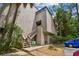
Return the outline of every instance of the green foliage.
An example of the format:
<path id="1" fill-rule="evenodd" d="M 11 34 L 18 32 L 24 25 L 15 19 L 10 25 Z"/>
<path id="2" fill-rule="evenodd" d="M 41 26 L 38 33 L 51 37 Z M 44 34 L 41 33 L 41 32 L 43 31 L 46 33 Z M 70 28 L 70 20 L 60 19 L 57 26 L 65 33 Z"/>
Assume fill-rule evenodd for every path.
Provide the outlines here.
<path id="1" fill-rule="evenodd" d="M 49 45 L 48 48 L 49 49 L 51 50 L 55 48 L 54 47 L 53 45 Z"/>
<path id="2" fill-rule="evenodd" d="M 58 35 L 57 36 L 53 36 L 55 39 L 55 43 L 59 43 L 57 42 L 62 43 L 65 41 L 77 38 L 78 36 L 79 38 L 79 21 L 78 23 L 79 19 L 78 15 L 79 17 L 78 12 L 78 7 L 76 3 L 76 6 L 77 16 L 72 17 L 72 4 L 70 4 L 68 11 L 65 11 L 63 5 L 65 4 L 59 4 L 59 6 L 56 11 L 56 18 L 57 24 L 58 22 L 57 29 Z"/>
<path id="3" fill-rule="evenodd" d="M 55 46 L 51 44 L 51 45 L 48 46 L 48 49 L 51 50 L 57 50 Z"/>
<path id="4" fill-rule="evenodd" d="M 75 38 L 79 36 L 71 35 L 64 36 L 55 35 L 51 37 L 54 38 L 54 39 L 53 43 L 57 44 L 55 43 L 59 44 L 63 43 L 68 40 L 74 39 Z M 53 40 L 53 39 L 52 38 L 52 40 Z"/>
<path id="5" fill-rule="evenodd" d="M 55 39 L 53 43 L 58 43 L 56 44 L 62 43 L 66 40 L 69 40 L 65 37 L 61 36 L 58 35 L 57 37 L 56 35 L 52 37 L 56 38 Z"/>
<path id="6" fill-rule="evenodd" d="M 12 36 L 10 40 L 9 39 L 9 35 L 8 37 L 9 31 L 9 29 L 11 24 L 8 24 L 7 30 L 8 29 L 7 31 L 4 39 L 1 39 L 4 41 L 0 41 L 0 53 L 6 52 L 7 51 L 11 49 L 9 48 L 22 48 L 22 44 L 23 40 L 22 42 L 23 38 L 22 35 L 22 31 L 20 27 L 16 25 L 14 25 L 14 28 Z M 8 43 L 7 44 L 7 42 L 8 42 Z"/>
<path id="7" fill-rule="evenodd" d="M 22 41 L 23 43 L 22 38 L 23 40 L 22 35 L 22 31 L 20 27 L 15 25 L 14 28 L 13 34 L 12 35 L 12 39 L 11 46 L 14 47 L 18 48 L 22 48 Z"/>
<path id="8" fill-rule="evenodd" d="M 55 43 L 60 44 L 66 42 L 64 41 L 72 40 L 78 37 L 79 37 L 79 34 L 69 34 L 71 35 L 62 36 L 56 35 L 52 37 L 55 38 L 54 42 L 52 43 Z"/>

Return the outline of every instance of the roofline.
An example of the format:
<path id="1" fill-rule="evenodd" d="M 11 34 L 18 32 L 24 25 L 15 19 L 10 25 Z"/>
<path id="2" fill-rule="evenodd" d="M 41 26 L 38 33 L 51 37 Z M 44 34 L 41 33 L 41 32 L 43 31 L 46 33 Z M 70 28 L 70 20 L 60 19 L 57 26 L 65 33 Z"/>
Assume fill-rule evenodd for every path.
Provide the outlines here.
<path id="1" fill-rule="evenodd" d="M 38 9 L 35 5 L 35 4 L 32 5 L 35 7 L 38 11 Z"/>
<path id="2" fill-rule="evenodd" d="M 36 6 L 34 6 L 37 10 L 38 10 Z"/>
<path id="3" fill-rule="evenodd" d="M 36 12 L 37 13 L 45 9 L 46 8 L 50 14 L 52 17 L 52 15 L 46 5 L 45 7 L 44 7 Z"/>

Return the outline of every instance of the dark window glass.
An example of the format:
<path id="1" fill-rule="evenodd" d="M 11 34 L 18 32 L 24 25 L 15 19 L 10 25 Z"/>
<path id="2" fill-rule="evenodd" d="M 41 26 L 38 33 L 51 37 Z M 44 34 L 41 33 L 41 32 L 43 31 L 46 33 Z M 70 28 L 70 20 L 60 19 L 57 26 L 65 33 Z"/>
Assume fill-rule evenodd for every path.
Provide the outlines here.
<path id="1" fill-rule="evenodd" d="M 37 22 L 36 23 L 37 26 L 41 25 L 41 20 Z"/>
<path id="2" fill-rule="evenodd" d="M 0 28 L 0 33 L 3 33 L 5 29 L 4 28 Z"/>

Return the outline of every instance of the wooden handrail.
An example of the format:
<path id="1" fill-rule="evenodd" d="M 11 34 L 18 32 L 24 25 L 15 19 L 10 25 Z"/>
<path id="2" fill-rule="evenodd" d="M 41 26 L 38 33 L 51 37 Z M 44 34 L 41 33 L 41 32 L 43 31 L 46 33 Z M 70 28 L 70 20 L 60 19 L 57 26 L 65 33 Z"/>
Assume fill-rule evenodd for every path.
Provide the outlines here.
<path id="1" fill-rule="evenodd" d="M 35 32 L 36 34 L 36 29 L 35 29 L 29 34 L 27 35 L 31 37 Z"/>

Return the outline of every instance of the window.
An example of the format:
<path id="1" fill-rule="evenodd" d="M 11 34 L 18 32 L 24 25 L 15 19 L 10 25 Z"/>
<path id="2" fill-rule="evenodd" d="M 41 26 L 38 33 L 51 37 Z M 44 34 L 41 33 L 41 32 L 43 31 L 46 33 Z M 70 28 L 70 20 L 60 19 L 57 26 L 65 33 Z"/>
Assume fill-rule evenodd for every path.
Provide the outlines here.
<path id="1" fill-rule="evenodd" d="M 39 21 L 37 21 L 36 24 L 37 26 L 41 25 L 41 20 Z"/>
<path id="2" fill-rule="evenodd" d="M 79 42 L 79 39 L 75 39 L 74 41 Z"/>
<path id="3" fill-rule="evenodd" d="M 0 27 L 0 33 L 3 33 L 5 29 Z"/>

